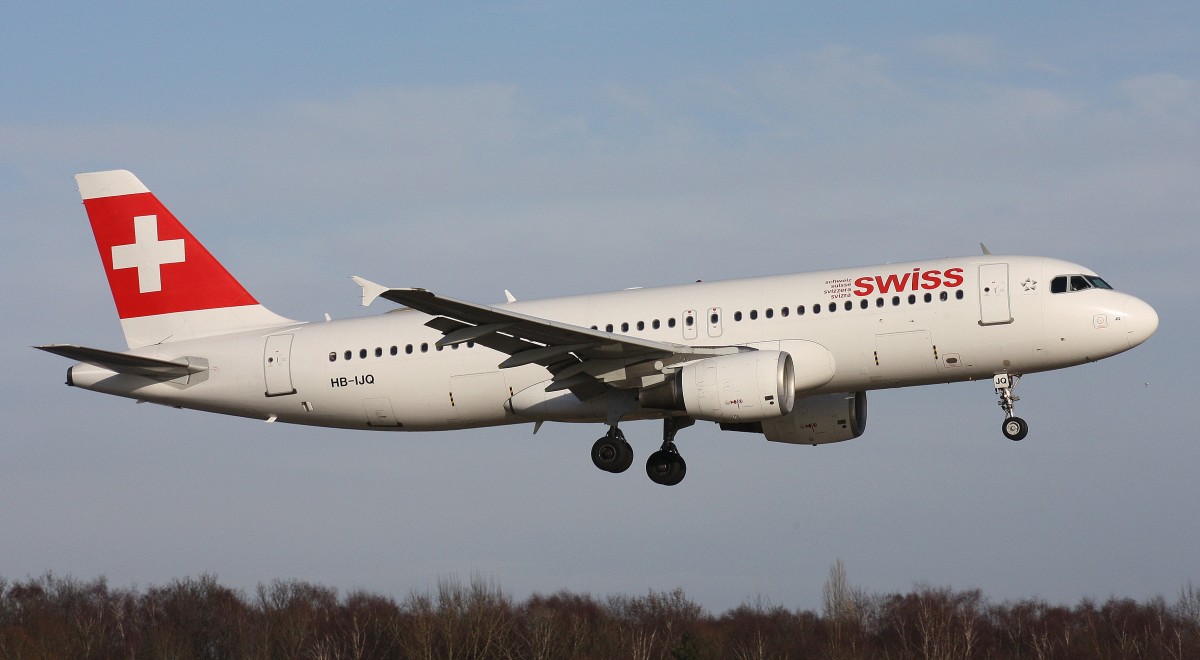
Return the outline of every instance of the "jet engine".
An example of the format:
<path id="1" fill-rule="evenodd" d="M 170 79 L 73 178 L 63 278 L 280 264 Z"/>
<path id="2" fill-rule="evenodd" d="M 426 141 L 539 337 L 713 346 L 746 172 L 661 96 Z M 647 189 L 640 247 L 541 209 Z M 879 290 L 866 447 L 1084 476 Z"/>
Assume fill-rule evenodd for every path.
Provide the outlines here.
<path id="1" fill-rule="evenodd" d="M 865 391 L 812 396 L 797 400 L 793 412 L 784 416 L 751 423 L 721 424 L 721 430 L 762 433 L 769 441 L 812 445 L 832 443 L 853 439 L 861 436 L 865 429 L 867 410 Z"/>
<path id="2" fill-rule="evenodd" d="M 683 411 L 693 419 L 722 422 L 754 422 L 779 418 L 792 411 L 795 400 L 795 371 L 791 357 L 787 352 L 762 350 L 745 352 L 702 359 L 682 366 L 663 384 L 642 390 L 639 398 L 642 408 Z"/>

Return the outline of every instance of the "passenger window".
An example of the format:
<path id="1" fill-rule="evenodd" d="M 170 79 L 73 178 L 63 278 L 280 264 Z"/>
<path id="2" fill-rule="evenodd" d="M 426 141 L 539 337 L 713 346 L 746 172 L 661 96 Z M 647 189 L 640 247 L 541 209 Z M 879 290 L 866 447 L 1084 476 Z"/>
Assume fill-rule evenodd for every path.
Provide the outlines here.
<path id="1" fill-rule="evenodd" d="M 407 344 L 405 348 L 405 353 L 408 354 L 412 354 L 413 352 L 413 345 L 411 344 Z"/>
<path id="2" fill-rule="evenodd" d="M 628 322 L 623 322 L 621 325 L 621 329 L 622 333 L 627 333 L 629 329 L 629 325 Z"/>
<path id="3" fill-rule="evenodd" d="M 947 301 L 948 299 L 948 294 L 946 291 L 942 291 L 939 295 L 940 300 L 943 301 Z"/>
<path id="4" fill-rule="evenodd" d="M 644 321 L 638 321 L 636 326 L 638 331 L 643 331 L 645 327 L 645 325 Z"/>
<path id="5" fill-rule="evenodd" d="M 805 314 L 806 310 L 805 306 L 800 304 L 797 308 L 797 315 L 801 316 Z"/>
<path id="6" fill-rule="evenodd" d="M 676 320 L 674 317 L 670 317 L 672 318 L 669 318 L 667 323 L 669 328 L 675 328 L 676 326 Z"/>
<path id="7" fill-rule="evenodd" d="M 383 351 L 381 347 L 376 347 L 374 353 L 375 353 L 375 357 L 382 357 Z"/>
<path id="8" fill-rule="evenodd" d="M 396 356 L 398 353 L 398 347 L 394 345 L 390 347 L 390 351 L 389 351 L 391 356 Z"/>
<path id="9" fill-rule="evenodd" d="M 710 324 L 715 325 L 719 322 L 719 315 L 716 313 L 712 313 L 710 316 Z"/>
<path id="10" fill-rule="evenodd" d="M 915 294 L 910 294 L 908 297 L 908 302 L 911 306 L 911 304 L 915 304 L 916 300 L 916 298 Z"/>
<path id="11" fill-rule="evenodd" d="M 750 310 L 749 315 L 750 320 L 757 320 L 758 314 L 757 310 Z"/>
<path id="12" fill-rule="evenodd" d="M 606 332 L 612 333 L 614 329 L 613 325 L 611 324 L 606 324 L 605 329 Z"/>
<path id="13" fill-rule="evenodd" d="M 899 306 L 900 304 L 900 297 L 898 296 L 893 296 L 892 301 L 892 305 L 895 306 Z"/>
<path id="14" fill-rule="evenodd" d="M 789 317 L 790 310 L 788 307 L 784 307 L 782 308 L 781 309 L 781 316 L 785 318 Z"/>
<path id="15" fill-rule="evenodd" d="M 869 305 L 868 300 L 864 298 L 862 298 L 860 304 L 860 308 L 863 309 L 867 309 Z"/>
<path id="16" fill-rule="evenodd" d="M 765 316 L 768 320 L 769 319 L 773 318 L 774 313 L 772 308 L 767 308 L 765 311 Z"/>
<path id="17" fill-rule="evenodd" d="M 924 302 L 928 303 L 932 301 L 932 294 L 928 292 L 924 294 Z"/>
<path id="18" fill-rule="evenodd" d="M 883 297 L 878 297 L 876 300 L 876 307 L 882 307 L 885 305 L 885 301 Z"/>
<path id="19" fill-rule="evenodd" d="M 348 350 L 347 349 L 344 353 L 344 359 L 347 360 L 351 360 L 352 358 L 352 351 Z"/>
<path id="20" fill-rule="evenodd" d="M 420 346 L 420 350 L 423 354 L 424 353 L 428 352 L 428 343 L 422 343 Z"/>
<path id="21" fill-rule="evenodd" d="M 961 289 L 956 291 L 955 295 L 956 299 L 961 300 L 964 298 L 964 293 Z"/>
<path id="22" fill-rule="evenodd" d="M 330 352 L 329 355 L 329 361 L 331 362 L 335 362 L 337 358 L 337 356 L 336 352 Z"/>
<path id="23" fill-rule="evenodd" d="M 829 305 L 829 311 L 832 312 L 836 311 L 837 307 L 835 302 L 830 302 Z"/>
<path id="24" fill-rule="evenodd" d="M 656 330 L 660 328 L 660 322 L 657 318 L 652 321 L 652 328 Z"/>
<path id="25" fill-rule="evenodd" d="M 363 349 L 360 349 L 359 354 L 360 358 L 365 359 L 367 356 L 367 351 L 364 347 Z"/>
<path id="26" fill-rule="evenodd" d="M 742 319 L 742 312 L 737 310 L 734 314 L 734 318 L 735 322 L 740 322 Z"/>
<path id="27" fill-rule="evenodd" d="M 812 310 L 814 314 L 818 314 L 820 313 L 822 309 L 821 305 L 817 304 L 812 307 Z"/>

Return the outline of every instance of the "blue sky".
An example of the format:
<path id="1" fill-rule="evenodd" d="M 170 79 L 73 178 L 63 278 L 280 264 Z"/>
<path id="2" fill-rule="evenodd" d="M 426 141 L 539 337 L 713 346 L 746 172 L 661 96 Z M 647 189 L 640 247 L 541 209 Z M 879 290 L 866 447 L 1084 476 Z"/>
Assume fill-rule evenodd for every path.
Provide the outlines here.
<path id="1" fill-rule="evenodd" d="M 715 611 L 761 596 L 790 607 L 816 607 L 829 565 L 842 558 L 854 583 L 870 591 L 905 591 L 917 582 L 983 590 L 995 599 L 1168 595 L 1199 575 L 1198 414 L 1187 366 L 1199 317 L 1194 281 L 1200 200 L 1200 9 L 1191 3 L 738 3 L 538 3 L 431 5 L 72 3 L 11 9 L 0 27 L 0 216 L 10 236 L 0 248 L 4 301 L 12 313 L 3 328 L 0 460 L 0 575 L 11 578 L 51 571 L 142 585 L 210 571 L 237 588 L 280 577 L 403 595 L 444 575 L 482 573 L 517 595 L 566 588 L 600 594 L 680 587 Z M 871 393 L 867 435 L 853 442 L 818 448 L 775 446 L 701 424 L 680 434 L 690 475 L 674 490 L 653 486 L 637 470 L 615 477 L 593 469 L 586 452 L 601 429 L 566 424 L 412 436 L 284 427 L 145 406 L 62 387 L 65 361 L 27 348 L 52 341 L 120 348 L 121 335 L 71 175 L 114 166 L 134 170 L 263 303 L 292 318 L 363 315 L 350 274 L 484 302 L 500 300 L 506 287 L 522 298 L 973 253 L 981 240 L 998 252 L 1045 254 L 1083 263 L 1158 308 L 1163 326 L 1146 346 L 1096 365 L 1026 378 L 1018 394 L 1032 434 L 1020 445 L 1003 440 L 991 386 L 981 383 Z M 641 457 L 660 429 L 648 422 L 625 429 Z"/>

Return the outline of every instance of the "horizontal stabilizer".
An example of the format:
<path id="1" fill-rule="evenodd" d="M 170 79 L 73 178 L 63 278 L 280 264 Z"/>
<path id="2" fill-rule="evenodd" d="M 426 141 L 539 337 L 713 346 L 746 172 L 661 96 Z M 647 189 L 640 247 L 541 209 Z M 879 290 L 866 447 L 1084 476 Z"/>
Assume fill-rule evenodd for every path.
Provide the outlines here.
<path id="1" fill-rule="evenodd" d="M 68 344 L 55 344 L 34 347 L 42 350 L 119 373 L 156 378 L 178 378 L 205 371 L 209 367 L 199 364 L 190 364 L 186 358 L 170 361 Z"/>

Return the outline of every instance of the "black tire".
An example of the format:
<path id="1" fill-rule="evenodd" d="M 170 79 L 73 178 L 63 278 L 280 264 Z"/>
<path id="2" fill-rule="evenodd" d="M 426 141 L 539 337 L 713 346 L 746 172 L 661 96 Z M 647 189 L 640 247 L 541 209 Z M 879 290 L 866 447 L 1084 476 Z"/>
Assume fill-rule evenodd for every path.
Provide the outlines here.
<path id="1" fill-rule="evenodd" d="M 1010 417 L 1005 419 L 1002 425 L 1002 433 L 1009 439 L 1015 441 L 1019 441 L 1023 439 L 1027 436 L 1029 428 L 1027 422 L 1021 418 L 1017 417 Z"/>
<path id="2" fill-rule="evenodd" d="M 679 454 L 663 450 L 655 451 L 648 459 L 646 466 L 647 474 L 651 480 L 658 484 L 671 486 L 680 483 L 686 474 L 686 464 Z"/>
<path id="3" fill-rule="evenodd" d="M 621 473 L 627 470 L 632 464 L 634 460 L 634 451 L 627 441 L 621 440 L 618 445 L 619 449 L 619 456 L 617 462 L 609 471 L 615 473 Z"/>
<path id="4" fill-rule="evenodd" d="M 602 470 L 610 472 L 619 472 L 625 468 L 617 469 L 623 459 L 621 445 L 627 445 L 622 441 L 607 435 L 595 441 L 591 451 L 591 457 L 595 466 Z M 632 460 L 632 451 L 630 450 L 630 461 Z"/>

